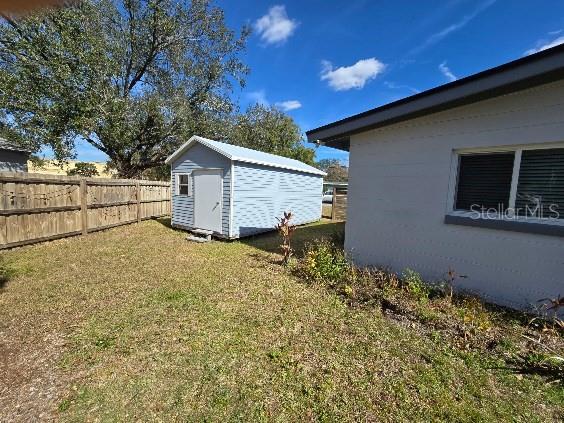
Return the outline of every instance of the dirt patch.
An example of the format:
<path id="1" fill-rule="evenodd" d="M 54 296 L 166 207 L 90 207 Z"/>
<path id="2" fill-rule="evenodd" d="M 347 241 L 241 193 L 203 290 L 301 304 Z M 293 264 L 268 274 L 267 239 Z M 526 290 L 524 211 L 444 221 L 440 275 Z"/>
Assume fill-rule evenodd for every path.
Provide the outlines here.
<path id="1" fill-rule="evenodd" d="M 58 366 L 65 342 L 63 337 L 55 333 L 25 333 L 20 326 L 12 322 L 5 326 L 10 329 L 0 331 L 0 405 L 0 421 L 12 422 L 55 421 L 55 414 L 61 393 L 68 383 Z"/>

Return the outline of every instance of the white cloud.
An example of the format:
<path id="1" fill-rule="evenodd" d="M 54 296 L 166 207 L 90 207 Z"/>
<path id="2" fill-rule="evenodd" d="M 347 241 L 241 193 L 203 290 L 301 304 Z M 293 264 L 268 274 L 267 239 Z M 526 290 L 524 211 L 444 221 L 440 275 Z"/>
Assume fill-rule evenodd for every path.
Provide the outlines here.
<path id="1" fill-rule="evenodd" d="M 353 88 L 358 89 L 363 88 L 367 81 L 373 79 L 385 69 L 386 65 L 375 58 L 370 58 L 361 60 L 350 66 L 341 67 L 334 69 L 331 63 L 327 61 L 322 61 L 322 65 L 321 80 L 327 80 L 330 87 L 337 91 L 349 90 Z"/>
<path id="2" fill-rule="evenodd" d="M 440 71 L 450 82 L 454 81 L 458 79 L 456 75 L 454 75 L 450 69 L 446 64 L 446 60 L 440 64 L 439 65 L 438 67 Z"/>
<path id="3" fill-rule="evenodd" d="M 303 106 L 302 105 L 299 101 L 295 100 L 289 100 L 287 101 L 279 102 L 275 103 L 275 106 L 286 112 L 289 111 L 301 108 Z"/>
<path id="4" fill-rule="evenodd" d="M 294 32 L 298 25 L 297 20 L 289 19 L 284 6 L 278 5 L 270 8 L 267 14 L 263 16 L 256 21 L 254 26 L 261 39 L 268 44 L 280 44 L 287 40 Z"/>
<path id="5" fill-rule="evenodd" d="M 551 41 L 548 41 L 544 40 L 537 42 L 537 47 L 535 48 L 530 49 L 525 52 L 524 55 L 529 55 L 548 49 L 564 43 L 564 36 L 561 36 Z"/>
<path id="6" fill-rule="evenodd" d="M 246 96 L 249 102 L 252 103 L 260 104 L 265 106 L 269 106 L 269 103 L 266 97 L 266 94 L 264 90 L 256 90 L 258 91 L 253 91 L 246 94 Z"/>

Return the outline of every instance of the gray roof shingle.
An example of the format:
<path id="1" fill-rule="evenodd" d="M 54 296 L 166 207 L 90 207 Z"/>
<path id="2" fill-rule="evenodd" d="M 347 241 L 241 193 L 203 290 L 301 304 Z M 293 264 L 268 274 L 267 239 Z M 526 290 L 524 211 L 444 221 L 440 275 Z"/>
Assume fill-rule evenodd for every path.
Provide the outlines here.
<path id="1" fill-rule="evenodd" d="M 0 137 L 0 150 L 4 150 L 15 151 L 25 152 L 29 153 L 30 151 L 29 149 L 19 146 L 13 143 L 8 142 L 6 139 Z"/>

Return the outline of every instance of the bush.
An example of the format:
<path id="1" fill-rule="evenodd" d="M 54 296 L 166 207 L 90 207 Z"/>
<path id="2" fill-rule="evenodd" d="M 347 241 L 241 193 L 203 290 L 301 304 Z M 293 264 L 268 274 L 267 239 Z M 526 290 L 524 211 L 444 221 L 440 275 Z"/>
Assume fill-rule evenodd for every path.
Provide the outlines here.
<path id="1" fill-rule="evenodd" d="M 460 296 L 456 303 L 456 308 L 458 316 L 464 324 L 473 330 L 487 331 L 493 328 L 494 325 L 491 318 L 490 314 L 485 307 L 483 302 L 480 298 L 472 296 Z"/>
<path id="2" fill-rule="evenodd" d="M 299 272 L 306 280 L 320 282 L 325 282 L 331 285 L 335 285 L 338 281 L 343 281 L 351 270 L 351 267 L 347 260 L 343 250 L 335 246 L 335 244 L 325 239 L 320 239 L 306 245 L 304 253 L 304 257 L 299 264 Z"/>
<path id="3" fill-rule="evenodd" d="M 421 302 L 426 301 L 429 299 L 430 290 L 429 286 L 424 283 L 420 274 L 410 269 L 406 269 L 402 275 L 402 281 L 403 285 L 408 293 L 417 300 Z"/>

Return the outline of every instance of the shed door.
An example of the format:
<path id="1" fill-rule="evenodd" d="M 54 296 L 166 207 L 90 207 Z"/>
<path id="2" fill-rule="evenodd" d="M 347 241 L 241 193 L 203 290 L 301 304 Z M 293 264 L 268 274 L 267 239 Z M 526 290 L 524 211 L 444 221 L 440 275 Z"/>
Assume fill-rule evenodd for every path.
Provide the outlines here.
<path id="1" fill-rule="evenodd" d="M 194 190 L 194 203 L 195 227 L 199 229 L 211 230 L 218 233 L 222 233 L 222 170 L 202 169 L 193 172 Z"/>

